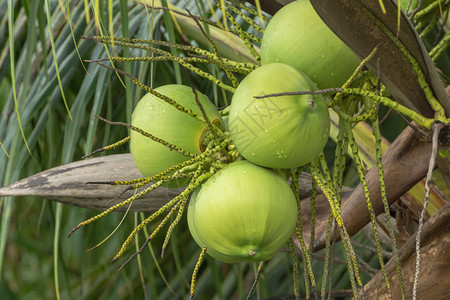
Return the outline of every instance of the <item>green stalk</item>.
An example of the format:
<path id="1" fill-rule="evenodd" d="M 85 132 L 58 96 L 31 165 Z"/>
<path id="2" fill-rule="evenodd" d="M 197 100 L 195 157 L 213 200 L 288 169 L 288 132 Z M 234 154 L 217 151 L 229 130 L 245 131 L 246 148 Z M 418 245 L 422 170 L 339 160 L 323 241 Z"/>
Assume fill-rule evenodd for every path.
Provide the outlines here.
<path id="1" fill-rule="evenodd" d="M 385 105 L 393 109 L 403 115 L 415 121 L 419 125 L 430 130 L 432 125 L 435 121 L 434 119 L 427 118 L 408 108 L 402 105 L 397 102 L 385 97 L 377 95 L 375 92 L 353 88 L 343 89 L 342 93 L 347 94 L 351 94 L 369 97 L 375 101 L 380 102 Z M 447 123 L 447 119 L 443 122 Z"/>
<path id="2" fill-rule="evenodd" d="M 379 126 L 378 117 L 372 122 L 373 134 L 375 138 L 376 162 L 378 171 L 378 175 L 380 186 L 381 198 L 383 203 L 385 214 L 387 227 L 391 241 L 392 250 L 396 266 L 397 273 L 402 299 L 405 299 L 405 293 L 403 280 L 401 271 L 399 258 L 397 248 L 397 243 L 395 233 L 389 220 L 390 216 L 390 212 L 389 205 L 387 198 L 385 185 L 384 180 L 384 174 L 383 167 L 382 163 L 381 134 Z"/>
<path id="3" fill-rule="evenodd" d="M 379 261 L 384 277 L 386 285 L 388 290 L 390 290 L 390 283 L 386 271 L 383 260 L 381 246 L 378 235 L 376 217 L 372 204 L 370 197 L 368 186 L 364 174 L 364 168 L 361 159 L 359 155 L 359 150 L 357 146 L 351 129 L 348 123 L 344 123 L 349 143 L 352 150 L 353 156 L 357 169 L 361 184 L 363 188 L 366 202 L 367 206 L 370 216 L 372 228 L 373 233 L 377 249 L 377 253 Z"/>

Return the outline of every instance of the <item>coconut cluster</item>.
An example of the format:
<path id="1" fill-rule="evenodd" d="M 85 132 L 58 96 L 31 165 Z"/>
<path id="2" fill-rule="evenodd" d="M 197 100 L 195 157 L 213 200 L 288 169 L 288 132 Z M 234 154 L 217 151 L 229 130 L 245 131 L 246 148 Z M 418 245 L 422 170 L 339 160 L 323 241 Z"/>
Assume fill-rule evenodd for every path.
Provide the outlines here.
<path id="1" fill-rule="evenodd" d="M 270 259 L 287 241 L 293 233 L 298 219 L 297 200 L 295 194 L 279 170 L 294 169 L 309 163 L 321 153 L 329 137 L 330 125 L 327 100 L 323 95 L 306 93 L 293 95 L 289 92 L 314 91 L 320 88 L 337 87 L 342 85 L 360 61 L 326 26 L 317 15 L 308 1 L 296 1 L 282 8 L 272 19 L 265 30 L 261 47 L 261 57 L 262 65 L 244 78 L 234 93 L 227 117 L 224 136 L 229 136 L 239 155 L 218 164 L 211 163 L 215 173 L 194 190 L 189 203 L 187 215 L 188 224 L 191 234 L 200 247 L 206 247 L 207 253 L 215 258 L 228 263 L 244 261 L 264 261 Z M 204 152 L 206 123 L 176 109 L 153 95 L 147 95 L 138 104 L 132 118 L 132 125 L 154 134 L 158 137 L 193 154 Z M 131 133 L 131 151 L 137 166 L 144 176 L 151 176 L 187 160 L 187 156 L 154 141 L 149 142 L 141 133 Z M 192 92 L 192 88 L 178 85 L 170 85 L 156 90 L 199 115 L 198 102 L 202 105 L 209 121 L 215 120 L 225 128 L 220 114 L 204 94 Z"/>

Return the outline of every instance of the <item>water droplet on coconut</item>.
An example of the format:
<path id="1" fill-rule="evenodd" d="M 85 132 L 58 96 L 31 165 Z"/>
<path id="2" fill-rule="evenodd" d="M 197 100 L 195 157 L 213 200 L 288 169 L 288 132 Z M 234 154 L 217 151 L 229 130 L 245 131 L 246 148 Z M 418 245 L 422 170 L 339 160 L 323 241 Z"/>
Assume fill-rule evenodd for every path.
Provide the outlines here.
<path id="1" fill-rule="evenodd" d="M 321 57 L 324 58 L 325 58 L 325 54 L 323 53 L 321 53 Z"/>
<path id="2" fill-rule="evenodd" d="M 278 158 L 285 158 L 288 156 L 286 155 L 285 155 L 283 150 L 278 150 L 276 154 L 277 154 Z"/>

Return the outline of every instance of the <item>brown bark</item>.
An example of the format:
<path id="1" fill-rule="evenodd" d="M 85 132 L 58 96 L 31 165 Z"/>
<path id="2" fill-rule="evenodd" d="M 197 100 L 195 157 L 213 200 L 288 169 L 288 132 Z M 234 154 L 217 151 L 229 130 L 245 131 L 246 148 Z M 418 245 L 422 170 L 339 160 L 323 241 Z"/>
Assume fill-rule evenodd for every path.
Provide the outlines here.
<path id="1" fill-rule="evenodd" d="M 420 271 L 417 289 L 417 299 L 430 299 L 441 300 L 448 299 L 450 292 L 450 204 L 447 204 L 428 220 L 424 225 L 421 237 Z M 380 270 L 364 287 L 364 291 L 360 291 L 359 295 L 362 299 L 401 299 L 399 284 L 394 257 L 386 265 L 386 270 L 391 286 L 390 292 L 387 288 L 382 272 Z M 415 268 L 416 254 L 415 249 L 416 235 L 413 235 L 402 248 L 399 249 L 399 257 L 405 289 L 405 299 L 412 299 L 412 293 Z M 388 296 L 391 291 L 392 298 Z"/>

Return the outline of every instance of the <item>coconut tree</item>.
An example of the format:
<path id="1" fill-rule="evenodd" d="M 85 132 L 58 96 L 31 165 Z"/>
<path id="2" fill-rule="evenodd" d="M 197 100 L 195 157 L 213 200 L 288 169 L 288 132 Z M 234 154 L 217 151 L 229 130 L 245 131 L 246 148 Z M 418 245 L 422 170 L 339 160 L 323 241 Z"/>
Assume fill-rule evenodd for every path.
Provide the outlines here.
<path id="1" fill-rule="evenodd" d="M 230 138 L 226 127 L 213 122 L 203 113 L 196 89 L 211 99 L 226 121 L 234 91 L 243 78 L 261 65 L 260 48 L 264 30 L 272 16 L 290 1 L 216 1 L 171 2 L 159 1 L 4 1 L 0 5 L 5 12 L 1 27 L 7 38 L 2 39 L 0 145 L 2 220 L 0 245 L 1 295 L 28 297 L 43 295 L 47 298 L 133 296 L 159 299 L 192 297 L 221 299 L 249 297 L 256 288 L 258 297 L 365 297 L 436 298 L 446 294 L 448 262 L 440 253 L 447 247 L 449 208 L 445 200 L 448 195 L 448 117 L 450 106 L 445 88 L 448 83 L 448 1 L 402 3 L 403 12 L 391 1 L 311 1 L 313 11 L 359 58 L 360 63 L 342 86 L 259 94 L 261 102 L 286 96 L 285 92 L 304 95 L 323 94 L 331 117 L 330 138 L 322 153 L 312 161 L 290 170 L 275 169 L 280 177 L 288 180 L 297 203 L 298 219 L 292 238 L 268 262 L 227 264 L 211 257 L 193 241 L 183 214 L 191 193 L 215 173 L 241 158 L 241 149 Z M 206 124 L 207 142 L 199 154 L 190 153 L 133 125 L 131 117 L 138 100 L 147 92 Z M 127 150 L 129 131 L 142 135 L 190 158 L 187 163 L 177 162 L 177 167 L 143 179 Z M 176 83 L 191 87 L 197 112 L 172 103 L 157 92 L 159 86 Z M 170 180 L 188 178 L 186 188 L 164 187 Z M 196 242 L 202 241 L 205 237 L 192 232 Z"/>

